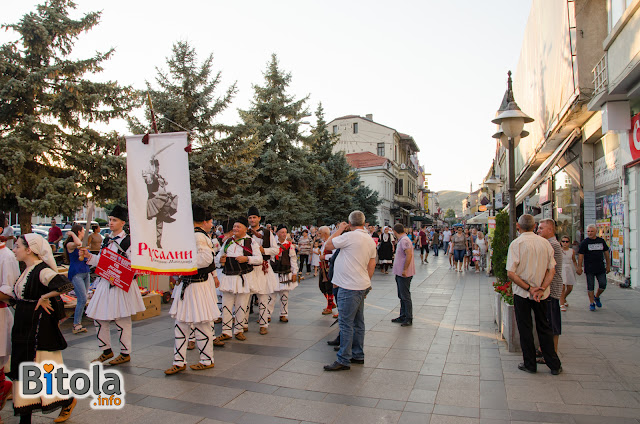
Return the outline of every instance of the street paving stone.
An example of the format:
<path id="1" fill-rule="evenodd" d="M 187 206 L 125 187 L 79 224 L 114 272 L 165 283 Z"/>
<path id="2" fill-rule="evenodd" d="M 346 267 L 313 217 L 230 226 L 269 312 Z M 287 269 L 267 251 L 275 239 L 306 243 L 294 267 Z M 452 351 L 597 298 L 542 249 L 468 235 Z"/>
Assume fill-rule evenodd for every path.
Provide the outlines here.
<path id="1" fill-rule="evenodd" d="M 163 305 L 161 316 L 134 323 L 134 349 L 131 362 L 118 368 L 124 377 L 127 405 L 118 411 L 90 410 L 88 399 L 80 400 L 69 423 L 151 423 L 208 424 L 231 423 L 245 424 L 294 423 L 561 423 L 582 424 L 601 423 L 640 424 L 640 358 L 636 347 L 640 344 L 640 292 L 609 286 L 603 297 L 604 306 L 596 312 L 589 312 L 583 276 L 568 299 L 570 306 L 563 316 L 563 332 L 559 346 L 564 373 L 553 377 L 543 365 L 534 376 L 516 370 L 522 355 L 509 352 L 493 321 L 493 278 L 472 271 L 461 273 L 450 270 L 445 257 L 430 257 L 429 264 L 416 264 L 417 273 L 412 282 L 414 326 L 403 328 L 389 321 L 400 313 L 394 277 L 376 272 L 366 306 L 365 365 L 353 365 L 350 371 L 327 373 L 321 368 L 336 359 L 334 349 L 325 343 L 339 332 L 332 317 L 319 314 L 326 302 L 317 289 L 316 279 L 308 276 L 290 296 L 290 323 L 273 321 L 266 336 L 259 335 L 253 314 L 246 342 L 233 340 L 215 351 L 215 368 L 202 371 L 188 371 L 169 377 L 162 372 L 171 365 L 173 349 L 173 323 L 168 314 L 169 305 Z M 84 325 L 91 329 L 84 335 L 72 335 L 70 321 L 61 326 L 70 347 L 63 353 L 68 368 L 85 368 L 98 354 L 94 327 L 88 319 Z M 9 401 L 0 416 L 8 424 L 17 423 Z M 36 413 L 33 423 L 50 423 L 52 417 Z M 196 350 L 187 353 L 190 364 L 198 361 Z"/>

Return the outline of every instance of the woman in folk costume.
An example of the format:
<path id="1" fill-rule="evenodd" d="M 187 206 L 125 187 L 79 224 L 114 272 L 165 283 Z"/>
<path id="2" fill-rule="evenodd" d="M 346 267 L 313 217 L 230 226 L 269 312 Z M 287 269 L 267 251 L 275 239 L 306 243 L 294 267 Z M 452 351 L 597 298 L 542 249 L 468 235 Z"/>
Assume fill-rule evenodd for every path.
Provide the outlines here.
<path id="1" fill-rule="evenodd" d="M 7 398 L 11 392 L 12 385 L 11 381 L 6 380 L 4 369 L 9 360 L 11 353 L 11 334 L 14 320 L 13 315 L 8 307 L 8 303 L 13 297 L 13 288 L 15 283 L 20 275 L 18 262 L 14 254 L 6 245 L 7 238 L 0 235 L 0 328 L 3 332 L 0 336 L 0 411 L 4 406 Z M 0 220 L 4 220 L 4 215 L 0 214 Z M 0 221 L 0 227 L 4 226 L 4 221 Z"/>
<path id="2" fill-rule="evenodd" d="M 104 278 L 98 277 L 95 291 L 87 307 L 86 315 L 94 320 L 99 344 L 99 348 L 103 350 L 102 354 L 92 362 L 103 362 L 113 357 L 110 332 L 110 323 L 114 321 L 119 333 L 120 355 L 108 363 L 112 365 L 117 365 L 129 362 L 132 349 L 132 325 L 131 316 L 146 310 L 141 294 L 134 280 L 128 293 Z M 112 232 L 105 239 L 102 247 L 110 250 L 129 259 L 131 241 L 130 236 L 124 232 L 124 227 L 128 218 L 128 212 L 126 208 L 116 205 L 109 216 L 109 226 Z M 100 255 L 92 255 L 88 253 L 88 259 L 87 263 L 91 266 L 96 266 L 99 261 Z"/>
<path id="3" fill-rule="evenodd" d="M 73 290 L 73 285 L 67 278 L 57 273 L 57 268 L 50 245 L 42 236 L 30 233 L 22 236 L 17 240 L 14 250 L 17 260 L 25 263 L 26 268 L 15 283 L 12 295 L 16 302 L 15 320 L 12 332 L 11 370 L 9 376 L 14 382 L 13 392 L 14 414 L 21 417 L 20 424 L 30 423 L 33 411 L 41 410 L 46 413 L 62 408 L 61 412 L 54 422 L 63 422 L 69 418 L 77 402 L 75 398 L 68 396 L 44 396 L 36 398 L 26 398 L 21 395 L 22 387 L 19 377 L 20 364 L 25 362 L 50 363 L 59 366 L 63 364 L 62 353 L 67 344 L 59 328 L 59 321 L 64 315 L 64 307 L 58 295 Z"/>
<path id="4" fill-rule="evenodd" d="M 254 273 L 253 284 L 251 288 L 251 293 L 258 296 L 259 316 L 258 323 L 260 327 L 259 333 L 262 335 L 267 335 L 270 316 L 274 308 L 275 298 L 275 292 L 278 287 L 278 279 L 271 266 L 270 262 L 271 256 L 277 254 L 279 250 L 274 236 L 269 228 L 260 227 L 261 216 L 257 208 L 253 205 L 248 211 L 248 219 L 250 226 L 249 232 L 253 240 L 259 247 L 263 260 L 259 266 L 254 266 Z M 245 322 L 245 331 L 248 326 L 248 322 Z"/>
<path id="5" fill-rule="evenodd" d="M 327 306 L 322 312 L 323 315 L 330 315 L 335 307 L 333 292 L 333 285 L 329 277 L 329 261 L 332 255 L 333 251 L 325 248 L 326 241 L 330 235 L 330 230 L 328 226 L 323 226 L 318 229 L 316 240 L 321 242 L 319 261 L 319 288 L 327 300 Z"/>
<path id="6" fill-rule="evenodd" d="M 198 205 L 193 205 L 192 209 L 197 250 L 196 263 L 198 270 L 195 275 L 188 275 L 180 277 L 180 283 L 176 286 L 175 295 L 169 314 L 175 319 L 174 333 L 175 339 L 173 366 L 165 371 L 168 376 L 186 370 L 186 362 L 187 340 L 193 328 L 196 342 L 200 355 L 200 362 L 189 367 L 194 370 L 202 370 L 214 367 L 213 348 L 213 321 L 221 315 L 217 307 L 217 301 L 212 274 L 216 268 L 214 261 L 213 247 L 209 232 L 213 226 L 212 217 L 205 209 Z"/>
<path id="7" fill-rule="evenodd" d="M 249 226 L 247 218 L 242 216 L 236 219 L 233 225 L 233 236 L 224 241 L 221 249 L 216 258 L 217 262 L 221 264 L 223 273 L 220 279 L 220 290 L 222 294 L 222 303 L 223 307 L 222 314 L 223 319 L 222 326 L 222 334 L 218 339 L 222 341 L 232 338 L 234 330 L 236 339 L 243 341 L 247 339 L 244 333 L 245 314 L 249 312 L 247 307 L 254 276 L 253 266 L 262 264 L 262 258 L 259 247 L 247 234 Z"/>
<path id="8" fill-rule="evenodd" d="M 279 284 L 276 295 L 280 297 L 280 322 L 288 322 L 288 301 L 291 290 L 298 286 L 297 278 L 298 270 L 295 247 L 291 241 L 287 240 L 287 227 L 283 225 L 279 225 L 277 232 L 277 244 L 279 248 L 278 254 L 272 257 L 272 266 L 278 278 Z"/>
<path id="9" fill-rule="evenodd" d="M 156 219 L 156 226 L 157 248 L 162 249 L 161 242 L 163 230 L 163 225 L 165 222 L 170 223 L 176 221 L 172 216 L 176 214 L 177 208 L 178 196 L 171 193 L 166 190 L 167 182 L 159 173 L 159 162 L 155 157 L 159 154 L 163 149 L 151 157 L 150 168 L 142 172 L 143 178 L 147 186 L 148 193 L 147 208 L 147 220 Z"/>
<path id="10" fill-rule="evenodd" d="M 393 242 L 394 239 L 392 234 L 390 232 L 388 226 L 384 226 L 384 231 L 381 235 L 379 239 L 378 248 L 378 253 L 379 261 L 381 265 L 381 269 L 383 273 L 388 274 L 388 268 L 393 262 L 394 249 Z"/>

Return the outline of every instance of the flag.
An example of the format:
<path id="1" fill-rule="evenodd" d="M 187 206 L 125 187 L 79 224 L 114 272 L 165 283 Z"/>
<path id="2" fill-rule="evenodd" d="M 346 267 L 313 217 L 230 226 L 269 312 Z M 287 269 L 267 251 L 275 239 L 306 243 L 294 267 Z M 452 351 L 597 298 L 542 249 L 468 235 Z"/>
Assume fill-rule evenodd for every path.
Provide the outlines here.
<path id="1" fill-rule="evenodd" d="M 191 196 L 187 152 L 183 149 L 187 142 L 187 132 L 139 135 L 126 137 L 127 159 L 127 180 L 129 215 L 131 238 L 131 268 L 139 273 L 176 275 L 177 274 L 195 274 L 197 270 L 196 263 L 196 248 L 191 206 Z M 148 139 L 148 143 L 143 143 L 143 137 Z"/>

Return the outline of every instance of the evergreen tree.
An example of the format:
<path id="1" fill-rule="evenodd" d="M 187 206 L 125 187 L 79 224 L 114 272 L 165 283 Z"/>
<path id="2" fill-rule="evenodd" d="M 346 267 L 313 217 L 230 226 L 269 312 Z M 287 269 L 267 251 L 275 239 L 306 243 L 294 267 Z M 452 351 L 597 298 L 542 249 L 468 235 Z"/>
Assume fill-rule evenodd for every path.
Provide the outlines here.
<path id="1" fill-rule="evenodd" d="M 167 71 L 157 68 L 156 83 L 159 89 L 154 89 L 148 81 L 147 88 L 152 101 L 156 117 L 157 128 L 159 132 L 178 132 L 188 130 L 190 141 L 195 145 L 189 157 L 190 178 L 193 201 L 209 207 L 216 218 L 225 218 L 246 212 L 251 203 L 256 201 L 255 196 L 247 196 L 246 192 L 257 175 L 257 171 L 253 165 L 258 154 L 260 145 L 253 143 L 242 135 L 236 128 L 228 127 L 214 122 L 217 115 L 229 106 L 237 91 L 235 82 L 228 88 L 222 96 L 215 97 L 221 78 L 221 72 L 213 73 L 213 58 L 211 54 L 199 65 L 196 50 L 187 42 L 181 41 L 173 44 L 171 56 L 167 58 Z M 147 107 L 147 122 L 143 124 L 134 118 L 129 121 L 132 132 L 143 133 L 151 130 L 151 115 Z"/>
<path id="2" fill-rule="evenodd" d="M 70 58 L 74 44 L 81 33 L 89 30 L 99 23 L 100 12 L 89 13 L 76 20 L 68 15 L 76 6 L 71 0 L 49 0 L 14 24 L 3 25 L 4 29 L 16 32 L 18 39 L 0 46 L 0 149 L 3 153 L 0 157 L 0 201 L 3 207 L 16 208 L 23 233 L 31 231 L 31 213 L 47 215 L 70 214 L 84 203 L 89 192 L 98 201 L 122 198 L 126 189 L 124 158 L 111 155 L 118 141 L 115 132 L 106 134 L 90 127 L 88 123 L 107 123 L 112 119 L 122 117 L 132 108 L 134 95 L 130 87 L 122 87 L 113 81 L 93 82 L 85 77 L 102 71 L 102 63 L 110 58 L 114 50 L 96 54 L 92 57 L 76 60 Z"/>
<path id="3" fill-rule="evenodd" d="M 320 174 L 315 189 L 317 204 L 317 216 L 315 221 L 316 225 L 327 225 L 346 220 L 350 212 L 357 209 L 362 211 L 370 224 L 375 224 L 377 220 L 376 213 L 381 202 L 378 198 L 378 193 L 365 186 L 356 171 L 351 168 L 343 152 L 332 152 L 338 137 L 330 133 L 324 117 L 324 112 L 321 102 L 316 111 L 317 122 L 308 141 L 311 153 L 311 162 L 320 165 Z"/>
<path id="4" fill-rule="evenodd" d="M 491 258 L 492 266 L 492 270 L 498 282 L 504 283 L 508 281 L 506 266 L 506 261 L 509 245 L 509 216 L 507 211 L 505 209 L 496 215 L 496 225 L 493 238 L 491 244 L 493 251 Z"/>
<path id="5" fill-rule="evenodd" d="M 319 166 L 308 161 L 308 151 L 301 146 L 309 141 L 299 132 L 301 120 L 309 114 L 305 106 L 308 97 L 298 100 L 286 93 L 291 80 L 291 75 L 279 69 L 277 57 L 274 53 L 264 75 L 264 86 L 254 85 L 254 97 L 249 110 L 239 110 L 242 121 L 241 132 L 253 142 L 261 146 L 261 152 L 255 163 L 258 174 L 249 193 L 253 193 L 262 199 L 257 205 L 263 208 L 263 214 L 269 222 L 276 224 L 282 223 L 291 225 L 308 224 L 315 219 L 316 202 L 312 190 L 320 171 Z"/>

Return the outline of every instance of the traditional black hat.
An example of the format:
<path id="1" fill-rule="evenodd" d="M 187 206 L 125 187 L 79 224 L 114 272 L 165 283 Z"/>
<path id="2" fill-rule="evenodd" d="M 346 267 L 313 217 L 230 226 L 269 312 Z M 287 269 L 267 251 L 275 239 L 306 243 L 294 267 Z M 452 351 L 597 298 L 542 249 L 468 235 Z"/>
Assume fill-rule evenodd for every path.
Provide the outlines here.
<path id="1" fill-rule="evenodd" d="M 287 229 L 287 226 L 283 224 L 279 224 L 281 225 L 278 225 L 277 230 L 278 231 L 282 229 Z"/>
<path id="2" fill-rule="evenodd" d="M 227 218 L 229 219 L 224 220 L 221 224 L 223 228 L 223 233 L 229 233 L 233 228 L 234 220 Z"/>
<path id="3" fill-rule="evenodd" d="M 261 217 L 260 213 L 257 207 L 255 206 L 251 206 L 248 211 L 247 216 L 256 216 Z"/>
<path id="4" fill-rule="evenodd" d="M 243 216 L 239 216 L 241 217 L 237 217 L 233 222 L 234 223 L 240 223 L 244 225 L 245 227 L 249 228 L 249 223 L 247 218 Z"/>
<path id="5" fill-rule="evenodd" d="M 111 216 L 119 219 L 123 221 L 128 221 L 128 209 L 125 207 L 118 205 L 117 204 L 109 214 L 108 216 Z"/>
<path id="6" fill-rule="evenodd" d="M 211 213 L 207 210 L 201 206 L 193 203 L 192 208 L 193 222 L 201 222 L 208 221 L 212 219 Z"/>

